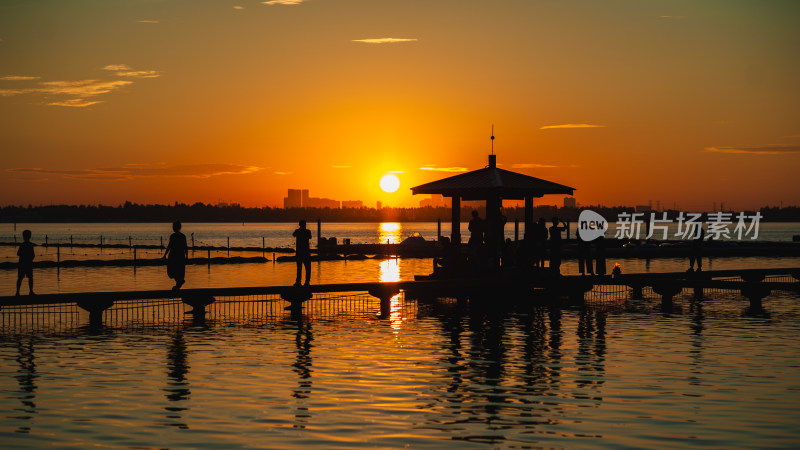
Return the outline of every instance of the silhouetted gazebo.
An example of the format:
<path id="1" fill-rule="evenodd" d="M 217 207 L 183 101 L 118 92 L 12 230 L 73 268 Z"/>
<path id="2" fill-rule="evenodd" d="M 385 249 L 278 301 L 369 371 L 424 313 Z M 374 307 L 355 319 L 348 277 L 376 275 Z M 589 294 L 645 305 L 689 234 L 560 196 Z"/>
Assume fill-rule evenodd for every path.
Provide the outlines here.
<path id="1" fill-rule="evenodd" d="M 489 155 L 489 163 L 487 167 L 424 184 L 411 188 L 413 194 L 439 194 L 452 199 L 452 224 L 451 241 L 455 244 L 461 243 L 460 226 L 460 210 L 461 200 L 486 200 L 487 242 L 499 242 L 494 235 L 499 220 L 502 200 L 524 200 L 525 210 L 525 235 L 533 228 L 533 199 L 548 194 L 573 194 L 574 188 L 549 181 L 502 169 L 496 168 L 496 155 Z"/>

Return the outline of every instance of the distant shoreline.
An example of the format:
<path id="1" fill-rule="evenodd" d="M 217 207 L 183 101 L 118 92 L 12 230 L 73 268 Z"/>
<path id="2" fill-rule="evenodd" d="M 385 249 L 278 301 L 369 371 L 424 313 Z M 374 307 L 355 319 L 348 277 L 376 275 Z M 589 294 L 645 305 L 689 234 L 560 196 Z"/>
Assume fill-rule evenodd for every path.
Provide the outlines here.
<path id="1" fill-rule="evenodd" d="M 167 205 L 140 205 L 127 202 L 121 206 L 53 205 L 22 207 L 18 206 L 0 206 L 0 223 L 166 223 L 178 220 L 188 223 L 292 223 L 302 219 L 312 221 L 319 220 L 330 223 L 432 222 L 440 220 L 444 223 L 451 222 L 451 211 L 449 207 L 398 208 L 297 208 L 243 207 L 236 205 L 215 206 L 200 203 Z M 575 222 L 583 209 L 591 209 L 612 222 L 622 213 L 633 213 L 637 208 L 630 206 L 613 206 L 560 207 L 549 205 L 534 206 L 534 218 L 557 216 L 563 220 Z M 761 215 L 761 222 L 800 222 L 800 206 L 762 207 L 758 211 Z M 507 207 L 502 210 L 509 221 L 524 222 L 524 207 Z M 485 211 L 483 206 L 461 208 L 461 221 L 468 221 L 474 208 L 485 218 Z M 666 209 L 656 213 L 667 213 L 669 218 L 676 218 L 680 212 L 697 212 Z M 732 214 L 733 221 L 740 211 L 752 216 L 756 211 L 727 210 Z M 703 212 L 705 222 L 708 212 Z"/>

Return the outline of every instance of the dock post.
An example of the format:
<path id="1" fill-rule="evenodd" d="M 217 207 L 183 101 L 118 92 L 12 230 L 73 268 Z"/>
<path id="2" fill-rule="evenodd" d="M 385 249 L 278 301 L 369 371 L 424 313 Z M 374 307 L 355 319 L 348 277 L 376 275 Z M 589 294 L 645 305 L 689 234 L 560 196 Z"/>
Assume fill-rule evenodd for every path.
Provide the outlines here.
<path id="1" fill-rule="evenodd" d="M 102 316 L 104 311 L 112 306 L 113 306 L 113 300 L 106 299 L 102 299 L 97 301 L 91 301 L 85 300 L 77 302 L 78 307 L 89 312 L 90 327 L 98 327 L 102 326 Z"/>
<path id="2" fill-rule="evenodd" d="M 672 304 L 672 300 L 674 296 L 682 292 L 682 288 L 680 285 L 672 284 L 668 282 L 661 283 L 657 283 L 652 286 L 654 292 L 662 296 L 662 307 L 667 308 L 671 308 Z"/>
<path id="3" fill-rule="evenodd" d="M 515 218 L 514 235 L 514 240 L 515 242 L 519 241 L 519 219 L 517 218 Z"/>
<path id="4" fill-rule="evenodd" d="M 73 237 L 74 236 L 70 235 L 70 248 L 74 247 L 73 246 Z"/>
<path id="5" fill-rule="evenodd" d="M 437 241 L 438 243 L 441 239 L 441 218 L 438 218 L 437 221 Z"/>
<path id="6" fill-rule="evenodd" d="M 215 298 L 210 295 L 197 294 L 199 295 L 186 295 L 181 298 L 182 302 L 192 307 L 192 311 L 187 311 L 187 314 L 193 314 L 193 322 L 196 324 L 202 324 L 205 320 L 205 316 L 206 306 L 214 302 Z"/>
<path id="7" fill-rule="evenodd" d="M 132 238 L 129 234 L 129 249 L 132 248 Z"/>
<path id="8" fill-rule="evenodd" d="M 385 286 L 379 286 L 368 291 L 369 295 L 380 299 L 380 309 L 379 318 L 388 318 L 391 311 L 391 299 L 400 292 L 399 287 L 392 285 L 387 285 Z"/>
<path id="9" fill-rule="evenodd" d="M 750 307 L 753 309 L 762 309 L 762 299 L 770 294 L 771 291 L 768 287 L 764 286 L 759 283 L 753 283 L 748 286 L 741 289 L 741 294 L 745 297 L 750 301 Z"/>
<path id="10" fill-rule="evenodd" d="M 631 299 L 638 300 L 642 300 L 643 298 L 643 287 L 645 287 L 641 284 L 635 283 L 631 283 L 627 285 L 632 289 L 631 294 Z"/>
<path id="11" fill-rule="evenodd" d="M 49 244 L 48 243 L 48 235 L 45 235 L 45 246 L 46 248 Z"/>
<path id="12" fill-rule="evenodd" d="M 317 219 L 317 246 L 318 250 L 320 248 L 321 236 L 321 219 Z"/>
<path id="13" fill-rule="evenodd" d="M 60 265 L 60 244 L 58 243 L 56 244 L 57 252 L 57 265 Z"/>
<path id="14" fill-rule="evenodd" d="M 160 236 L 160 247 L 163 251 L 164 248 L 163 241 L 163 236 Z"/>
<path id="15" fill-rule="evenodd" d="M 703 287 L 698 285 L 694 287 L 693 291 L 695 291 L 693 295 L 695 300 L 701 300 L 703 297 L 704 292 Z"/>
<path id="16" fill-rule="evenodd" d="M 228 235 L 227 240 L 227 256 L 230 257 L 230 238 Z"/>
<path id="17" fill-rule="evenodd" d="M 135 246 L 133 249 L 133 256 L 134 266 L 136 266 L 137 258 L 137 250 Z"/>

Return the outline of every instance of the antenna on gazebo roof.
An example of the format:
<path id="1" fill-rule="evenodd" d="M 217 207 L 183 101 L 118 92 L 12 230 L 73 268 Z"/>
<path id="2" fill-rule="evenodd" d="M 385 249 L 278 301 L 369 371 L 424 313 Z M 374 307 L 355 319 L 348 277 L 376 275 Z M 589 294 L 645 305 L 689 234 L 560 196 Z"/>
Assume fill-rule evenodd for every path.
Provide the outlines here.
<path id="1" fill-rule="evenodd" d="M 493 142 L 495 138 L 493 130 L 494 127 L 492 123 L 492 133 L 490 138 L 491 140 L 491 154 L 494 155 L 493 148 Z"/>
<path id="2" fill-rule="evenodd" d="M 491 168 L 495 168 L 496 166 L 496 157 L 494 154 L 493 147 L 493 143 L 495 138 L 493 129 L 494 129 L 493 123 L 492 125 L 491 146 L 491 153 L 489 156 L 489 163 L 488 167 Z"/>

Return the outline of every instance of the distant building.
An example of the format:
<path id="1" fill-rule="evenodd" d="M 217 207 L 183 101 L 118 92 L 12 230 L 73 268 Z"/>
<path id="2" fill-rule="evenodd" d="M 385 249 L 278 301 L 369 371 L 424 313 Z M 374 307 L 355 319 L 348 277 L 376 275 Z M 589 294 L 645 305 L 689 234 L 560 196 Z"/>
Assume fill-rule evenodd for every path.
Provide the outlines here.
<path id="1" fill-rule="evenodd" d="M 302 203 L 301 190 L 297 189 L 288 189 L 287 196 L 288 197 L 284 197 L 284 209 L 295 208 L 300 208 L 304 205 Z"/>
<path id="2" fill-rule="evenodd" d="M 337 209 L 342 207 L 349 208 L 363 208 L 363 202 L 359 200 L 353 200 L 342 202 L 333 199 L 325 198 L 310 197 L 308 189 L 288 189 L 287 193 L 287 197 L 284 197 L 284 209 L 295 208 L 326 208 Z"/>
<path id="3" fill-rule="evenodd" d="M 651 207 L 650 205 L 636 205 L 635 208 L 635 212 L 640 213 L 650 212 L 652 208 Z"/>
<path id="4" fill-rule="evenodd" d="M 340 208 L 340 202 L 332 199 L 325 198 L 321 198 L 309 197 L 307 200 L 307 204 L 304 205 L 304 207 L 309 208 L 327 208 L 336 209 Z"/>
<path id="5" fill-rule="evenodd" d="M 575 198 L 573 197 L 565 197 L 563 200 L 563 207 L 568 208 L 576 208 L 577 206 L 577 202 Z"/>
<path id="6" fill-rule="evenodd" d="M 419 207 L 432 207 L 434 208 L 439 207 L 444 207 L 449 206 L 445 200 L 444 196 L 439 194 L 434 194 L 429 198 L 420 200 Z"/>
<path id="7" fill-rule="evenodd" d="M 381 208 L 382 210 L 382 203 L 381 201 L 377 201 L 376 205 L 376 209 L 380 210 Z"/>

